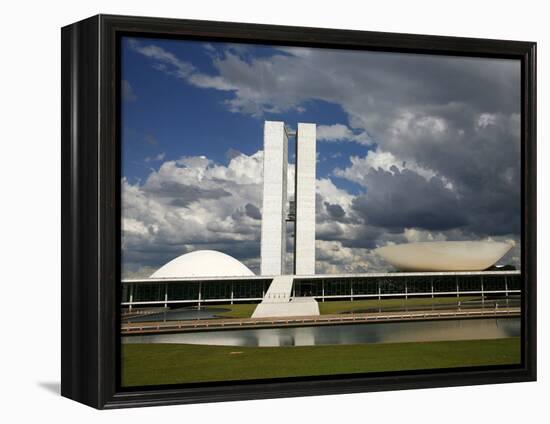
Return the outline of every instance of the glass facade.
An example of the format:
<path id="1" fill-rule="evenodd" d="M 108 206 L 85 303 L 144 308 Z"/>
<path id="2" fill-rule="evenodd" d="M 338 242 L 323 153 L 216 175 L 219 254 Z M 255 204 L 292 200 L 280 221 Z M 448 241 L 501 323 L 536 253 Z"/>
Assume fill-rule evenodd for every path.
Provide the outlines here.
<path id="1" fill-rule="evenodd" d="M 322 280 L 303 280 L 295 279 L 293 289 L 293 295 L 299 297 L 309 296 L 313 296 L 317 297 L 319 296 L 323 296 L 324 285 Z"/>
<path id="2" fill-rule="evenodd" d="M 409 277 L 407 280 L 407 293 L 420 293 L 431 294 L 432 288 L 432 282 L 431 277 L 426 276 L 417 276 L 413 277 Z"/>
<path id="3" fill-rule="evenodd" d="M 434 293 L 441 293 L 456 292 L 457 288 L 458 277 L 454 276 L 448 276 L 450 277 L 442 276 L 434 276 L 431 281 L 433 284 L 434 289 Z M 459 286 L 458 290 L 460 290 Z"/>
<path id="4" fill-rule="evenodd" d="M 459 279 L 459 287 L 461 291 L 469 292 L 470 291 L 481 291 L 482 285 L 482 279 L 477 276 L 464 276 Z M 507 277 L 506 276 L 502 277 L 502 284 Z"/>
<path id="5" fill-rule="evenodd" d="M 379 276 L 319 278 L 295 278 L 292 295 L 296 297 L 312 296 L 318 298 L 347 298 L 389 296 L 431 295 L 438 296 L 450 293 L 484 293 L 499 292 L 503 294 L 508 292 L 521 290 L 522 279 L 520 274 L 502 274 L 446 275 L 401 275 L 397 273 Z M 235 280 L 136 283 L 124 283 L 122 289 L 122 303 L 148 302 L 153 303 L 196 301 L 232 301 L 261 300 L 271 283 L 271 279 Z"/>
<path id="6" fill-rule="evenodd" d="M 183 284 L 179 283 L 169 284 L 164 284 L 167 291 L 168 296 L 168 300 L 177 300 L 198 299 L 199 288 L 200 284 L 199 282 L 191 282 Z"/>
<path id="7" fill-rule="evenodd" d="M 383 277 L 379 279 L 380 290 L 380 294 L 384 295 L 393 294 L 402 294 L 406 293 L 406 286 L 407 282 L 403 278 L 395 277 Z"/>
<path id="8" fill-rule="evenodd" d="M 362 277 L 313 279 L 309 278 L 294 278 L 294 296 L 333 297 L 364 297 L 414 295 L 432 295 L 441 295 L 446 293 L 467 292 L 490 292 L 494 291 L 503 292 L 521 289 L 521 276 L 514 274 L 497 275 L 493 274 L 459 275 L 436 275 L 402 276 L 396 274 L 372 277 L 368 276 Z"/>
<path id="9" fill-rule="evenodd" d="M 521 290 L 522 282 L 521 276 L 519 275 L 509 275 L 504 277 L 506 281 L 508 291 L 509 290 Z"/>
<path id="10" fill-rule="evenodd" d="M 142 301 L 157 301 L 164 300 L 164 286 L 162 285 L 144 284 L 146 285 L 137 285 L 132 288 L 133 301 L 141 302 Z"/>
<path id="11" fill-rule="evenodd" d="M 364 279 L 356 278 L 358 279 L 353 279 L 352 284 L 353 291 L 354 295 L 373 295 L 378 293 L 379 282 L 371 279 Z"/>
<path id="12" fill-rule="evenodd" d="M 261 299 L 272 281 L 268 279 L 266 280 L 231 280 L 209 281 L 172 282 L 164 283 L 143 283 L 123 284 L 122 293 L 122 303 L 137 302 L 155 302 L 160 303 L 174 301 L 192 301 L 225 299 L 223 300 L 240 299 Z"/>

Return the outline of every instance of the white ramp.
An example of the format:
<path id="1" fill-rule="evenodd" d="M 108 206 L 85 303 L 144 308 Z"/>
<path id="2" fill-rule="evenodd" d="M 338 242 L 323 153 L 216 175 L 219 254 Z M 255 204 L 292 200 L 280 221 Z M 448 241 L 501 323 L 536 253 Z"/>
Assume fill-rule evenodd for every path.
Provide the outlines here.
<path id="1" fill-rule="evenodd" d="M 265 294 L 262 302 L 277 303 L 289 302 L 290 301 L 293 282 L 293 277 L 288 275 L 278 276 L 274 278 L 269 288 Z"/>
<path id="2" fill-rule="evenodd" d="M 293 276 L 276 276 L 272 282 L 261 303 L 256 308 L 251 318 L 278 317 L 313 316 L 320 315 L 317 301 L 313 298 L 309 297 L 297 298 L 292 298 L 291 296 L 293 281 Z"/>

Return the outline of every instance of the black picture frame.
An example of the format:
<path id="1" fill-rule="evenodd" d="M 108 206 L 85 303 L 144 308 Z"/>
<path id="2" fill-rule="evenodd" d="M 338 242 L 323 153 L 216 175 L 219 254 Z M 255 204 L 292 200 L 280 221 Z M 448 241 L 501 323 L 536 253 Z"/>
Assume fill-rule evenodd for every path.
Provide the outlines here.
<path id="1" fill-rule="evenodd" d="M 296 27 L 140 17 L 98 15 L 62 28 L 62 111 L 61 141 L 62 145 L 62 364 L 61 395 L 96 408 L 112 408 L 331 394 L 404 389 L 536 381 L 536 42 L 525 42 Z M 513 58 L 521 60 L 521 86 L 522 243 L 521 248 L 524 287 L 522 294 L 522 360 L 519 366 L 457 369 L 324 377 L 183 386 L 171 386 L 132 390 L 120 388 L 119 302 L 120 262 L 120 144 L 119 41 L 122 34 L 255 43 L 484 57 Z"/>

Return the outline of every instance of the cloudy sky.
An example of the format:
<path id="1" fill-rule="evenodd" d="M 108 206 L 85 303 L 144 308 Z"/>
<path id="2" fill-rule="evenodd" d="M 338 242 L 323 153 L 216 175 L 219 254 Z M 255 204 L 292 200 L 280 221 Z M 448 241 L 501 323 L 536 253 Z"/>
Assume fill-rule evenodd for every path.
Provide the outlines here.
<path id="1" fill-rule="evenodd" d="M 318 140 L 316 242 L 316 273 L 385 271 L 389 267 L 371 249 L 391 243 L 437 240 L 509 240 L 516 245 L 502 261 L 519 266 L 520 209 L 520 62 L 511 60 L 281 47 L 152 39 L 126 38 L 122 40 L 122 128 L 123 148 L 122 211 L 123 277 L 147 276 L 166 262 L 184 253 L 201 249 L 220 250 L 244 262 L 256 273 L 259 269 L 262 180 L 262 140 L 264 120 L 284 121 L 292 128 L 299 122 L 316 122 Z"/>

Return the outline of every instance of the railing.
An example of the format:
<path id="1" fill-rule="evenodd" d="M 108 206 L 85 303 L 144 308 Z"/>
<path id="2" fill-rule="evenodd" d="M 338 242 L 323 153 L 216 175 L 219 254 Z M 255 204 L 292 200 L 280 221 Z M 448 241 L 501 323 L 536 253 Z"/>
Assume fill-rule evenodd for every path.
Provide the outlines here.
<path id="1" fill-rule="evenodd" d="M 152 314 L 154 314 L 166 311 L 169 308 L 161 307 L 156 307 L 158 308 L 135 309 L 124 311 L 121 312 L 122 317 L 135 316 L 144 316 Z"/>
<path id="2" fill-rule="evenodd" d="M 291 297 L 289 293 L 283 292 L 268 293 L 264 296 L 264 299 L 288 299 Z"/>
<path id="3" fill-rule="evenodd" d="M 123 324 L 121 333 L 125 335 L 174 331 L 192 331 L 197 329 L 214 328 L 219 329 L 241 327 L 282 326 L 280 325 L 298 326 L 304 324 L 322 325 L 341 324 L 363 322 L 404 321 L 411 320 L 438 319 L 443 320 L 447 319 L 507 316 L 514 316 L 520 314 L 520 308 L 500 308 L 494 309 L 459 311 L 434 311 L 387 313 L 340 315 L 332 315 L 304 317 L 239 319 L 183 321 L 149 323 L 137 324 L 139 323 Z"/>

